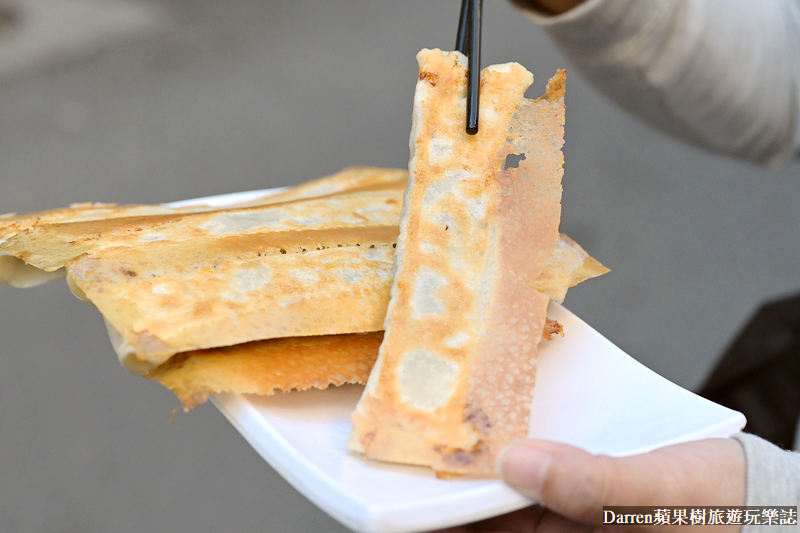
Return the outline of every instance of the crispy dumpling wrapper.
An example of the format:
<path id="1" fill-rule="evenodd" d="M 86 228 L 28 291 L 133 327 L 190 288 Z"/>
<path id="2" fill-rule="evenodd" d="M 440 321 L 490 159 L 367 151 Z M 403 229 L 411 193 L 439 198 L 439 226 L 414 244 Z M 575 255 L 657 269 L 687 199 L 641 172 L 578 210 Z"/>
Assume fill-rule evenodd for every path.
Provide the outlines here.
<path id="1" fill-rule="evenodd" d="M 138 374 L 153 368 L 176 353 L 270 338 L 372 331 L 381 329 L 385 306 L 380 297 L 389 274 L 406 172 L 388 169 L 363 168 L 346 170 L 338 176 L 306 184 L 282 194 L 284 201 L 263 205 L 199 212 L 33 224 L 24 228 L 18 226 L 0 245 L 0 251 L 44 272 L 66 268 L 69 285 L 78 296 L 96 305 L 106 320 L 119 357 L 125 366 Z M 355 316 L 331 312 L 350 297 L 360 312 Z"/>
<path id="2" fill-rule="evenodd" d="M 348 383 L 364 384 L 376 359 L 383 336 L 382 331 L 363 334 L 351 334 L 273 339 L 179 354 L 146 375 L 172 390 L 187 410 L 205 402 L 209 394 L 225 392 L 265 395 L 294 390 L 323 389 Z"/>
<path id="3" fill-rule="evenodd" d="M 376 460 L 429 466 L 442 475 L 494 476 L 496 455 L 510 442 L 527 434 L 538 356 L 537 345 L 544 332 L 548 295 L 534 288 L 559 240 L 561 178 L 563 174 L 564 72 L 560 70 L 549 83 L 547 94 L 534 102 L 523 97 L 534 78 L 519 64 L 494 65 L 482 71 L 479 133 L 471 137 L 465 131 L 466 58 L 460 53 L 424 49 L 418 56 L 420 68 L 414 103 L 409 180 L 405 193 L 396 252 L 393 283 L 379 356 L 352 419 L 353 429 L 348 447 Z M 559 269 L 545 276 L 540 288 L 549 291 L 570 276 Z M 504 168 L 508 155 L 523 155 L 517 168 Z"/>
<path id="4" fill-rule="evenodd" d="M 534 289 L 546 295 L 551 299 L 559 303 L 563 303 L 568 289 L 588 279 L 607 273 L 609 269 L 592 257 L 577 243 L 562 232 L 559 239 L 545 263 L 541 272 L 532 285 Z"/>
<path id="5" fill-rule="evenodd" d="M 178 206 L 162 205 L 135 205 L 119 206 L 114 204 L 94 203 L 75 204 L 69 207 L 22 215 L 8 214 L 0 216 L 0 282 L 22 288 L 38 285 L 64 276 L 66 265 L 80 255 L 95 250 L 101 253 L 103 249 L 129 244 L 140 245 L 148 239 L 159 240 L 164 236 L 134 235 L 140 240 L 132 239 L 124 231 L 144 231 L 143 225 L 169 226 L 177 238 L 191 224 L 202 224 L 205 219 L 179 216 L 215 211 L 244 210 L 233 217 L 247 218 L 246 208 L 332 196 L 344 193 L 389 190 L 400 194 L 406 182 L 406 171 L 371 167 L 351 167 L 331 176 L 309 181 L 276 194 L 267 194 L 245 202 L 226 205 L 222 208 L 201 201 Z"/>

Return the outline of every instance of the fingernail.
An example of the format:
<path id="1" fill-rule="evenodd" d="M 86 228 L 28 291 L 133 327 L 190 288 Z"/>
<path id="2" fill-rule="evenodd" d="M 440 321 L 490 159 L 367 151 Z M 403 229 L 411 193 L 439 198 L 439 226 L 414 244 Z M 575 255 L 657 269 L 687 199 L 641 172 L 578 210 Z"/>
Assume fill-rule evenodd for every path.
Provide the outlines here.
<path id="1" fill-rule="evenodd" d="M 516 490 L 533 499 L 540 500 L 541 491 L 553 458 L 545 452 L 533 447 L 527 446 L 523 443 L 515 443 L 508 446 L 502 453 L 498 460 L 499 472 L 506 483 Z"/>

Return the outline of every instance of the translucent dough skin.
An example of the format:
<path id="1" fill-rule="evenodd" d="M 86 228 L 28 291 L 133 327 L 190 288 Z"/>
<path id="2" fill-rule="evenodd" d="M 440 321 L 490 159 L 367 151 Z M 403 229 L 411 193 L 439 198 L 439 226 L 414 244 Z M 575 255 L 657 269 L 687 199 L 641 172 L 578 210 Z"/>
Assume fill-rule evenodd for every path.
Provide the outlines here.
<path id="1" fill-rule="evenodd" d="M 495 457 L 506 444 L 528 433 L 530 407 L 548 296 L 532 288 L 558 240 L 563 163 L 564 75 L 562 70 L 549 82 L 547 95 L 534 101 L 523 98 L 533 76 L 517 63 L 489 67 L 482 72 L 480 130 L 474 137 L 464 133 L 465 57 L 458 53 L 424 49 L 419 55 L 420 74 L 415 97 L 408 184 L 405 193 L 394 267 L 395 277 L 384 327 L 385 333 L 378 359 L 353 417 L 353 432 L 348 446 L 372 459 L 430 466 L 443 475 L 494 476 Z M 415 370 L 420 381 L 428 382 L 442 368 L 442 385 L 450 393 L 410 386 Z M 507 154 L 526 154 L 518 168 L 503 169 Z"/>

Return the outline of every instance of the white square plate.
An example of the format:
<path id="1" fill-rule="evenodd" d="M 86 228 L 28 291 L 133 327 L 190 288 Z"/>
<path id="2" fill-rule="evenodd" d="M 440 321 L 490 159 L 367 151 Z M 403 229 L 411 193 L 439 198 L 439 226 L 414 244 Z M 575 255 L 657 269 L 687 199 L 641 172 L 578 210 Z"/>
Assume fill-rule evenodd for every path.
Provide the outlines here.
<path id="1" fill-rule="evenodd" d="M 426 468 L 384 464 L 366 460 L 345 448 L 350 431 L 350 416 L 364 387 L 346 386 L 322 391 L 294 392 L 267 397 L 226 394 L 217 395 L 212 401 L 261 456 L 293 486 L 323 510 L 352 530 L 373 533 L 392 533 L 424 531 L 470 522 L 518 509 L 533 503 L 497 480 L 439 480 Z M 745 427 L 745 416 L 693 394 L 644 367 L 562 306 L 552 303 L 547 315 L 564 325 L 565 337 L 540 344 L 541 359 L 532 407 L 530 436 L 570 443 L 592 452 L 618 456 L 641 453 L 670 444 L 712 437 L 727 437 Z M 275 190 L 232 194 L 172 204 L 209 203 L 218 207 L 252 199 Z"/>

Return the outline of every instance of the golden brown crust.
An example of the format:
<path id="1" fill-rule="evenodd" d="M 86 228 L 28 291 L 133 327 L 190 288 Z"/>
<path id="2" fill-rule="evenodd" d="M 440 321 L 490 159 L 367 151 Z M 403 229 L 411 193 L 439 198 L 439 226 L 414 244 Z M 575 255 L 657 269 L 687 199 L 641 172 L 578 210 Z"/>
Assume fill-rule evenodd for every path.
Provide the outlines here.
<path id="1" fill-rule="evenodd" d="M 209 394 L 224 392 L 247 394 L 270 395 L 280 391 L 303 390 L 313 388 L 322 389 L 347 383 L 365 383 L 376 358 L 383 332 L 275 339 L 179 354 L 147 374 L 148 378 L 156 380 L 176 394 L 186 411 L 204 402 Z"/>
<path id="2" fill-rule="evenodd" d="M 546 341 L 551 341 L 556 335 L 564 337 L 564 328 L 558 321 L 547 318 L 545 324 L 543 331 L 542 338 Z"/>
<path id="3" fill-rule="evenodd" d="M 553 77 L 548 80 L 545 94 L 535 100 L 537 102 L 545 100 L 552 103 L 556 103 L 564 98 L 565 94 L 566 78 L 566 70 L 560 68 Z"/>

